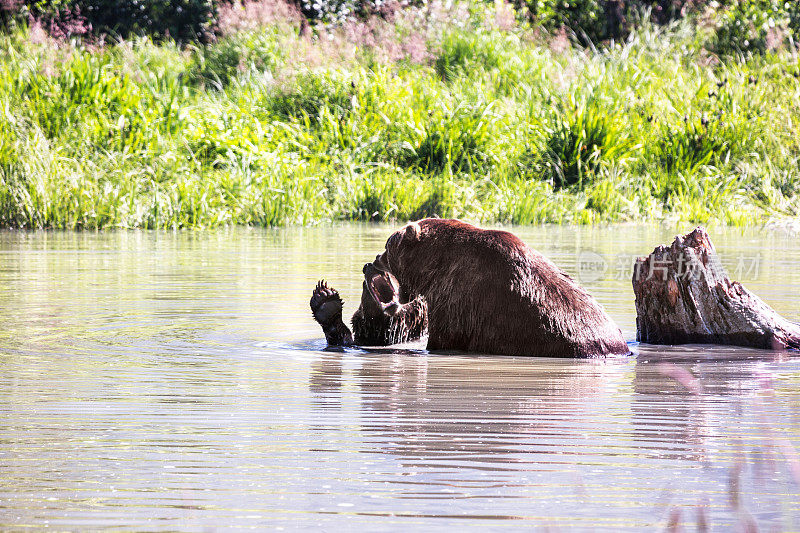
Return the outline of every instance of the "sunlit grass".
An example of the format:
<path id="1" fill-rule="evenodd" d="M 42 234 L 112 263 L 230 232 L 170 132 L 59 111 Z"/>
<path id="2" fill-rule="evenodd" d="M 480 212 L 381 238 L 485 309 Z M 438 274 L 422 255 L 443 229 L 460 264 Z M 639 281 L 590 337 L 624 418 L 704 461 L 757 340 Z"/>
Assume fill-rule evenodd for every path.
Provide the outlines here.
<path id="1" fill-rule="evenodd" d="M 712 61 L 687 25 L 660 30 L 645 26 L 629 43 L 595 51 L 572 48 L 554 52 L 524 28 L 502 30 L 486 25 L 480 16 L 453 29 L 427 32 L 427 59 L 376 61 L 378 44 L 355 46 L 348 57 L 337 40 L 308 41 L 286 26 L 229 34 L 210 46 L 186 49 L 139 40 L 92 49 L 69 43 L 37 42 L 24 30 L 0 37 L 0 225 L 16 227 L 94 228 L 111 227 L 210 227 L 229 224 L 269 225 L 308 224 L 335 219 L 381 220 L 444 216 L 517 223 L 581 223 L 657 219 L 746 224 L 769 218 L 796 216 L 800 207 L 800 65 L 788 51 L 742 60 Z M 408 35 L 408 28 L 398 28 L 394 35 Z"/>

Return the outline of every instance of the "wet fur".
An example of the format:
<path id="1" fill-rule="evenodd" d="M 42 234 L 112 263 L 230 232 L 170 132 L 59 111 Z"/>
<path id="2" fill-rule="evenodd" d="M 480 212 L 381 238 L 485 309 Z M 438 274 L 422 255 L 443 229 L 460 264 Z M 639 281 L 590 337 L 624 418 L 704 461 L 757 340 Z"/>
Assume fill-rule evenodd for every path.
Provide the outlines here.
<path id="1" fill-rule="evenodd" d="M 385 253 L 376 259 L 375 266 L 389 271 L 396 277 L 405 296 L 410 299 L 422 297 L 428 304 L 429 350 L 458 350 L 483 353 L 562 357 L 594 357 L 612 354 L 628 354 L 629 350 L 620 331 L 593 297 L 554 264 L 509 232 L 483 229 L 457 220 L 426 219 L 407 225 L 388 238 Z"/>
<path id="2" fill-rule="evenodd" d="M 397 313 L 392 315 L 381 312 L 377 313 L 365 313 L 362 305 L 358 308 L 352 318 L 353 329 L 356 344 L 371 346 L 384 346 L 406 342 L 419 339 L 427 332 L 428 325 L 427 314 L 427 306 L 423 299 L 419 298 L 402 306 Z"/>
<path id="3" fill-rule="evenodd" d="M 345 325 L 342 319 L 343 302 L 337 291 L 329 286 L 323 279 L 317 285 L 312 295 L 310 305 L 314 319 L 319 323 L 322 328 L 329 346 L 383 346 L 416 340 L 427 334 L 428 323 L 426 302 L 421 298 L 417 298 L 410 302 L 405 303 L 388 313 L 377 305 L 365 283 L 362 292 L 361 303 L 352 318 L 353 332 Z"/>

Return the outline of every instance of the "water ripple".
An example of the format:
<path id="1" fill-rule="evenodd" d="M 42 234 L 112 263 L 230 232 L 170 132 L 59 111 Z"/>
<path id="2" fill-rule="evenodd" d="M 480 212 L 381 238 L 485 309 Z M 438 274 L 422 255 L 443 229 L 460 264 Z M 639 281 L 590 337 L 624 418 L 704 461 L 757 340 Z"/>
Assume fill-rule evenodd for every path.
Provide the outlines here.
<path id="1" fill-rule="evenodd" d="M 790 354 L 709 346 L 655 347 L 633 343 L 634 357 L 589 361 L 426 353 L 423 342 L 397 348 L 328 350 L 308 310 L 309 289 L 323 276 L 340 289 L 351 313 L 360 291 L 359 267 L 381 247 L 389 228 L 355 225 L 262 231 L 233 229 L 207 233 L 0 233 L 0 529 L 48 526 L 67 530 L 97 528 L 193 530 L 207 528 L 365 529 L 376 532 L 404 528 L 435 530 L 538 527 L 569 531 L 661 530 L 674 515 L 687 531 L 709 523 L 712 530 L 729 531 L 752 520 L 763 530 L 793 530 L 800 526 L 800 359 Z M 605 256 L 644 254 L 677 232 L 671 228 L 625 226 L 612 228 L 519 228 L 521 236 L 577 276 L 581 249 Z M 761 254 L 762 277 L 745 282 L 781 312 L 795 318 L 800 305 L 800 243 L 771 233 Z M 628 279 L 607 276 L 587 284 L 632 341 L 634 328 L 633 298 Z M 712 234 L 724 259 L 752 250 L 753 234 L 716 230 Z"/>

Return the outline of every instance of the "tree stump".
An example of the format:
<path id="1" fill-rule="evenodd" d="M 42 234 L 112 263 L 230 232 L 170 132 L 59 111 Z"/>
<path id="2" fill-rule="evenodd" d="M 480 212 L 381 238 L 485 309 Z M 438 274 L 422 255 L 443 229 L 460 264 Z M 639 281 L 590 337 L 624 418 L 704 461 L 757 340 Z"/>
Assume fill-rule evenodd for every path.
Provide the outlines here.
<path id="1" fill-rule="evenodd" d="M 800 325 L 789 321 L 779 315 L 769 306 L 739 283 L 729 279 L 723 269 L 705 228 L 699 227 L 687 235 L 677 237 L 670 247 L 659 246 L 647 257 L 636 259 L 632 281 L 636 301 L 638 341 L 655 344 L 711 343 L 778 350 L 789 349 L 800 349 Z"/>

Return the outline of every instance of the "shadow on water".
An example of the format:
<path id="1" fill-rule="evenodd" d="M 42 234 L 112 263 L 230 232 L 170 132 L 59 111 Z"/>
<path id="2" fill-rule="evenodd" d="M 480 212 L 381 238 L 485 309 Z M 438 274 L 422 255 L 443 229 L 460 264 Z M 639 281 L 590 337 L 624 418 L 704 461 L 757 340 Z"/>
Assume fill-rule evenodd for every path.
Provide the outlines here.
<path id="1" fill-rule="evenodd" d="M 425 348 L 425 339 L 411 343 L 381 347 L 359 346 L 328 346 L 324 338 L 320 338 L 304 341 L 287 343 L 281 342 L 261 342 L 255 345 L 260 348 L 297 351 L 298 353 L 317 352 L 322 352 L 348 354 L 357 355 L 361 354 L 396 355 L 425 355 L 429 353 Z"/>

